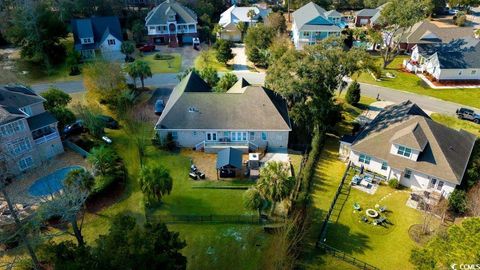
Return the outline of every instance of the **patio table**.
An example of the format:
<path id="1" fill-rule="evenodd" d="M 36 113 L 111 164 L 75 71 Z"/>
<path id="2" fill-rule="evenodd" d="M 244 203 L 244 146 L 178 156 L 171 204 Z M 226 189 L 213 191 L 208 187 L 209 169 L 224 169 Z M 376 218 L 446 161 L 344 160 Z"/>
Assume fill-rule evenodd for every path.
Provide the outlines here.
<path id="1" fill-rule="evenodd" d="M 368 187 L 370 183 L 368 181 L 364 180 L 363 179 L 360 183 L 361 186 Z"/>

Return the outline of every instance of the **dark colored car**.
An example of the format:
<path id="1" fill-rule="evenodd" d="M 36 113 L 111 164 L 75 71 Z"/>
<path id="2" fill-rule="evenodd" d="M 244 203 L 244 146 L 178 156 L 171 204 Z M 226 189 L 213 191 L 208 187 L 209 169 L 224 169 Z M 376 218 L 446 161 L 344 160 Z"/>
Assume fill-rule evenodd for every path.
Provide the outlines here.
<path id="1" fill-rule="evenodd" d="M 155 45 L 151 44 L 146 44 L 142 46 L 138 49 L 142 52 L 150 52 L 155 51 L 156 47 Z"/>
<path id="2" fill-rule="evenodd" d="M 163 99 L 157 99 L 155 103 L 154 110 L 156 115 L 161 115 L 165 107 Z"/>
<path id="3" fill-rule="evenodd" d="M 73 123 L 65 126 L 64 130 L 63 131 L 64 136 L 67 137 L 67 136 L 80 134 L 85 131 L 85 128 L 82 120 L 78 120 Z"/>
<path id="4" fill-rule="evenodd" d="M 459 108 L 461 109 L 457 109 L 456 114 L 459 119 L 463 119 L 472 121 L 478 124 L 480 123 L 480 115 L 475 113 L 473 110 L 465 108 Z"/>
<path id="5" fill-rule="evenodd" d="M 118 129 L 119 127 L 119 123 L 113 118 L 109 116 L 105 115 L 99 115 L 98 117 L 103 123 L 104 121 L 105 127 L 106 127 L 110 129 Z"/>

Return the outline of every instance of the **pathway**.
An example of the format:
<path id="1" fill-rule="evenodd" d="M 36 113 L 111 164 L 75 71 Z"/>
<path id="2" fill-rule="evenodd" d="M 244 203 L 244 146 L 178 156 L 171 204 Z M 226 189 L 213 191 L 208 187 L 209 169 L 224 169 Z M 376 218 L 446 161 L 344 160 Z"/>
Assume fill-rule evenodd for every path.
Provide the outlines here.
<path id="1" fill-rule="evenodd" d="M 244 44 L 237 44 L 232 50 L 233 54 L 235 55 L 233 61 L 233 67 L 234 71 L 249 71 L 249 69 L 247 63 L 247 56 L 246 56 Z"/>

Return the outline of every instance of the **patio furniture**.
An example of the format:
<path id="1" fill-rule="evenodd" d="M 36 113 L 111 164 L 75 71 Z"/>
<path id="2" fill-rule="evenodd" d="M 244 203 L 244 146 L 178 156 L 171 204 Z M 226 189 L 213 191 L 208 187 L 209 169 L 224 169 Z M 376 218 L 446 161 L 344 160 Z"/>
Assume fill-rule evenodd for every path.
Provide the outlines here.
<path id="1" fill-rule="evenodd" d="M 360 204 L 356 202 L 356 204 L 355 202 L 353 206 L 354 210 L 360 211 L 361 209 L 361 208 Z"/>
<path id="2" fill-rule="evenodd" d="M 387 211 L 387 207 L 385 206 L 383 206 L 379 208 L 379 212 L 382 213 L 386 211 Z"/>
<path id="3" fill-rule="evenodd" d="M 197 174 L 192 172 L 190 172 L 189 175 L 190 178 L 194 180 L 197 180 L 198 178 Z"/>
<path id="4" fill-rule="evenodd" d="M 366 216 L 362 216 L 361 220 L 366 223 L 368 222 L 368 218 Z"/>
<path id="5" fill-rule="evenodd" d="M 369 188 L 370 184 L 368 181 L 362 179 L 360 183 L 360 185 L 365 187 L 368 188 Z"/>
<path id="6" fill-rule="evenodd" d="M 367 175 L 363 177 L 363 180 L 368 181 L 366 182 L 372 183 L 373 182 L 373 178 L 371 176 L 367 176 Z"/>
<path id="7" fill-rule="evenodd" d="M 373 209 L 367 209 L 366 211 L 366 215 L 369 217 L 374 218 L 378 217 L 379 213 L 375 210 Z"/>
<path id="8" fill-rule="evenodd" d="M 373 222 L 373 225 L 380 225 L 386 221 L 386 218 L 385 217 L 381 217 L 377 219 L 376 218 Z"/>
<path id="9" fill-rule="evenodd" d="M 351 184 L 354 185 L 358 185 L 360 183 L 361 179 L 362 178 L 357 175 L 355 175 L 352 179 Z"/>

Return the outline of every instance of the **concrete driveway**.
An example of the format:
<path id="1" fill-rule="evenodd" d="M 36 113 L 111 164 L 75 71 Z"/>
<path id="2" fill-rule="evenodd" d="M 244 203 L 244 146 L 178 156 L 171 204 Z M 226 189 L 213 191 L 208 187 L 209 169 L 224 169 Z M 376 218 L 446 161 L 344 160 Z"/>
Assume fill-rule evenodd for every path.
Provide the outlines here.
<path id="1" fill-rule="evenodd" d="M 235 56 L 234 55 L 233 63 L 233 67 L 234 71 L 249 71 L 249 69 L 247 63 L 247 56 L 246 56 L 244 44 L 236 44 L 234 48 L 232 48 L 232 51 Z"/>
<path id="2" fill-rule="evenodd" d="M 159 47 L 161 53 L 179 53 L 182 57 L 182 70 L 184 70 L 190 67 L 193 67 L 195 58 L 197 57 L 200 51 L 201 50 L 195 50 L 192 45 L 186 44 L 184 46 L 175 48 L 171 48 L 165 45 L 166 46 L 156 46 Z"/>

